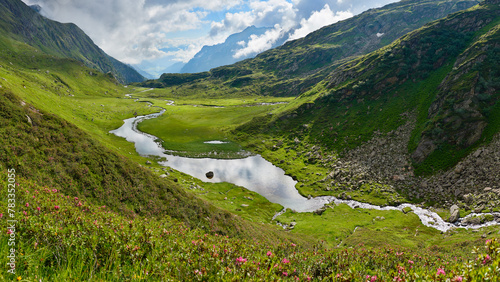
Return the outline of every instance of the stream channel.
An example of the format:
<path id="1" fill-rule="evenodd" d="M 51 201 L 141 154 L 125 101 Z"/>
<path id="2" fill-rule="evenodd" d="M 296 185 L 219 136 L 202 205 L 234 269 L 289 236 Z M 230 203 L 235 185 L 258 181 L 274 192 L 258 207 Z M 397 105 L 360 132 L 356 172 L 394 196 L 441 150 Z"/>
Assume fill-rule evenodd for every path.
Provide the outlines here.
<path id="1" fill-rule="evenodd" d="M 110 132 L 135 144 L 136 151 L 142 156 L 152 156 L 167 159 L 158 163 L 190 175 L 203 181 L 216 183 L 227 182 L 241 186 L 258 193 L 266 198 L 271 202 L 281 204 L 285 209 L 290 209 L 300 212 L 312 212 L 329 203 L 346 204 L 353 208 L 384 210 L 402 210 L 409 206 L 420 219 L 424 225 L 437 229 L 444 232 L 455 227 L 476 228 L 500 224 L 497 220 L 475 225 L 465 223 L 467 218 L 473 216 L 481 216 L 473 213 L 453 224 L 446 222 L 436 213 L 426 209 L 410 204 L 402 204 L 396 207 L 390 206 L 382 207 L 350 200 L 341 200 L 331 196 L 324 196 L 309 199 L 300 195 L 295 187 L 297 183 L 280 168 L 267 161 L 259 155 L 250 156 L 238 159 L 187 158 L 168 154 L 156 137 L 138 130 L 137 126 L 142 120 L 155 118 L 163 114 L 167 110 L 163 109 L 158 113 L 126 119 L 121 127 Z M 205 174 L 211 170 L 214 174 L 213 179 L 208 179 Z M 500 220 L 500 213 L 491 213 L 495 219 Z M 224 142 L 214 139 L 211 144 L 218 144 Z"/>

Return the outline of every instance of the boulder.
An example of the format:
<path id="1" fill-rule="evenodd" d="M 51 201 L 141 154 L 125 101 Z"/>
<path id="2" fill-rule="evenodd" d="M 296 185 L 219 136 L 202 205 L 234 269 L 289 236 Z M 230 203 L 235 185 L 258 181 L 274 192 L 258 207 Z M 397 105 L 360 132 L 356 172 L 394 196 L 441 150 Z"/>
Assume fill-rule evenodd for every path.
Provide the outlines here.
<path id="1" fill-rule="evenodd" d="M 452 205 L 450 209 L 450 216 L 448 220 L 450 222 L 456 222 L 459 218 L 460 217 L 459 212 L 460 211 L 458 206 L 456 205 Z"/>
<path id="2" fill-rule="evenodd" d="M 320 208 L 314 211 L 314 213 L 318 215 L 322 215 L 326 210 L 327 208 L 325 207 L 321 207 L 323 208 Z"/>
<path id="3" fill-rule="evenodd" d="M 212 171 L 210 171 L 206 173 L 206 177 L 209 179 L 212 179 L 214 176 L 214 172 Z"/>

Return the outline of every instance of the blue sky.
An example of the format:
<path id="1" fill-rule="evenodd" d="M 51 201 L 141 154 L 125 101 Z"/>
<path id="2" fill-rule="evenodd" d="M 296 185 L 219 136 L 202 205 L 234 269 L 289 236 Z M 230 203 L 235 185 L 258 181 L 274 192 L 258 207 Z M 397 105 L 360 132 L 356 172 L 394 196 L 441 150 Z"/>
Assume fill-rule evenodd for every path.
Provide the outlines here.
<path id="1" fill-rule="evenodd" d="M 223 42 L 229 35 L 239 32 L 252 25 L 271 28 L 265 35 L 253 37 L 234 52 L 233 56 L 253 55 L 265 50 L 281 36 L 287 36 L 291 39 L 299 38 L 321 27 L 350 17 L 370 8 L 379 7 L 395 1 L 390 0 L 209 0 L 55 0 L 22 0 L 28 4 L 39 4 L 42 8 L 42 14 L 48 18 L 62 22 L 71 22 L 76 24 L 88 34 L 97 45 L 110 55 L 126 63 L 134 64 L 159 62 L 164 67 L 175 62 L 187 62 L 205 45 L 213 45 Z"/>

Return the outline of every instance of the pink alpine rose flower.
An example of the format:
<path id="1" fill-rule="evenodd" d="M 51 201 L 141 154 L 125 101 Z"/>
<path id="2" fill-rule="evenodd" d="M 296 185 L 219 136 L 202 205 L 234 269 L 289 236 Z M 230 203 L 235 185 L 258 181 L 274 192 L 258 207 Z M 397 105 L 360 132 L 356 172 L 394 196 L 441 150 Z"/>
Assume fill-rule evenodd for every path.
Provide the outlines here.
<path id="1" fill-rule="evenodd" d="M 244 263 L 248 260 L 244 258 L 242 258 L 241 256 L 235 260 L 239 263 Z"/>

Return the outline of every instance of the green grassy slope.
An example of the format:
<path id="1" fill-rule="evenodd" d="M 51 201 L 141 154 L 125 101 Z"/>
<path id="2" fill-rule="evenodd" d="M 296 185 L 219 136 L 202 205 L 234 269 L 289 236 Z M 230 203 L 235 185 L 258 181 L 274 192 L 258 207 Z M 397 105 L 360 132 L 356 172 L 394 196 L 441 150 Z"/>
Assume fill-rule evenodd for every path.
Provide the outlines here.
<path id="1" fill-rule="evenodd" d="M 7 176 L 7 168 L 0 164 L 2 175 L 0 182 L 1 187 L 13 184 L 9 193 L 15 194 L 16 204 L 11 210 L 6 209 L 8 193 L 6 188 L 1 190 L 0 211 L 3 231 L 0 236 L 0 251 L 6 255 L 0 256 L 0 262 L 5 266 L 0 275 L 1 280 L 100 281 L 249 281 L 257 280 L 274 281 L 394 281 L 497 281 L 500 258 L 498 254 L 499 242 L 495 239 L 480 239 L 473 243 L 483 246 L 464 256 L 443 251 L 440 247 L 412 249 L 388 246 L 374 248 L 363 245 L 369 242 L 369 237 L 354 247 L 330 249 L 320 243 L 309 249 L 287 241 L 275 241 L 273 245 L 256 240 L 242 240 L 191 229 L 167 216 L 155 220 L 141 216 L 131 219 L 106 207 L 95 205 L 81 198 L 69 197 L 62 192 L 26 179 L 15 172 Z M 7 218 L 18 220 L 15 231 L 5 232 Z M 15 274 L 6 270 L 11 270 L 12 256 L 15 262 Z"/>
<path id="2" fill-rule="evenodd" d="M 98 70 L 105 73 L 110 72 L 114 74 L 120 82 L 126 83 L 135 82 L 140 82 L 145 79 L 132 68 L 107 55 L 97 46 L 93 42 L 83 31 L 73 24 L 64 24 L 52 21 L 42 16 L 29 7 L 20 0 L 2 0 L 0 3 L 0 30 L 2 34 L 35 47 L 48 54 L 60 57 L 68 58 L 72 58 L 82 62 L 87 66 Z"/>

